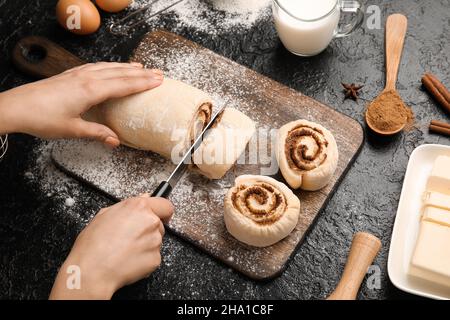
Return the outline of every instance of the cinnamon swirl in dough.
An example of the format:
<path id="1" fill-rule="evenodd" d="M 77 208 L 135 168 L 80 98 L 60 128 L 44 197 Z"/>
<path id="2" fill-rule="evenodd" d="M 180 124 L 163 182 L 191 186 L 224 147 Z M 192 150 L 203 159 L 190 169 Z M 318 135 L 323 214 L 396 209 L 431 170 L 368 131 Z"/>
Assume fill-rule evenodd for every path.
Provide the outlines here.
<path id="1" fill-rule="evenodd" d="M 222 115 L 217 119 L 215 124 L 193 156 L 193 161 L 202 174 L 212 179 L 221 179 L 232 167 L 244 151 L 248 143 L 255 131 L 255 124 L 251 119 L 241 112 L 233 108 L 226 108 Z"/>
<path id="2" fill-rule="evenodd" d="M 155 152 L 171 160 L 172 152 L 182 152 L 187 149 L 210 120 L 212 108 L 212 101 L 206 93 L 182 82 L 166 78 L 161 86 L 154 89 L 123 98 L 110 100 L 92 109 L 83 117 L 87 120 L 101 123 L 112 129 L 119 137 L 123 144 L 138 149 Z"/>
<path id="3" fill-rule="evenodd" d="M 330 131 L 318 124 L 305 120 L 298 120 L 287 124 L 279 130 L 277 141 L 277 159 L 282 175 L 290 186 L 295 189 L 299 188 L 309 191 L 316 191 L 326 186 L 330 181 L 337 167 L 338 161 L 338 150 L 336 142 Z"/>
<path id="4" fill-rule="evenodd" d="M 287 186 L 269 177 L 261 176 L 244 175 L 239 177 L 235 181 L 235 186 L 228 191 L 224 204 L 225 206 L 224 218 L 227 229 L 235 238 L 244 243 L 258 247 L 264 247 L 272 245 L 288 236 L 294 229 L 297 225 L 300 211 L 300 201 Z"/>

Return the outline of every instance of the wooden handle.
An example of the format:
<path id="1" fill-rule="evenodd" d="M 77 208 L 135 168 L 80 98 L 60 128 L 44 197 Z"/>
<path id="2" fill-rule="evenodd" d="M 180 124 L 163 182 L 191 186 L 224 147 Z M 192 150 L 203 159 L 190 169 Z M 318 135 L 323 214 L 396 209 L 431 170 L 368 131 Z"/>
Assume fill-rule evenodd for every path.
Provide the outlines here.
<path id="1" fill-rule="evenodd" d="M 18 69 L 25 73 L 38 78 L 47 78 L 56 75 L 74 67 L 85 64 L 85 62 L 63 48 L 49 40 L 45 38 L 36 36 L 31 36 L 22 39 L 17 43 L 13 51 L 12 58 L 13 62 Z"/>
<path id="2" fill-rule="evenodd" d="M 386 24 L 386 90 L 395 90 L 398 72 L 402 54 L 407 28 L 408 23 L 407 19 L 404 15 L 398 14 L 393 14 L 388 17 Z"/>
<path id="3" fill-rule="evenodd" d="M 369 267 L 372 263 L 381 248 L 381 241 L 376 237 L 368 233 L 359 232 L 354 236 L 350 252 L 344 271 L 343 275 L 336 289 L 328 298 L 328 300 L 355 300 L 360 287 Z"/>

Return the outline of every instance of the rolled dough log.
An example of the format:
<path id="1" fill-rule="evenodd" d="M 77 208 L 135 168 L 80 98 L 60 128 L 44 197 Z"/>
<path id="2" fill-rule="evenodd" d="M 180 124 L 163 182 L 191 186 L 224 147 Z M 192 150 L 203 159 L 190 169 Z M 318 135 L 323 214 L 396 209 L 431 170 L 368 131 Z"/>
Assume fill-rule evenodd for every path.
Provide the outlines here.
<path id="1" fill-rule="evenodd" d="M 200 146 L 194 154 L 193 159 L 195 165 L 200 171 L 203 174 L 211 179 L 220 179 L 229 171 L 239 158 L 244 151 L 249 141 L 255 132 L 255 124 L 251 119 L 241 112 L 233 108 L 226 108 L 220 118 L 216 120 L 216 124 L 210 131 Z"/>
<path id="2" fill-rule="evenodd" d="M 294 229 L 297 225 L 300 211 L 300 201 L 287 186 L 270 177 L 260 176 L 244 175 L 237 178 L 235 182 L 235 186 L 228 191 L 224 203 L 225 209 L 224 214 L 224 218 L 227 229 L 236 239 L 249 245 L 260 247 L 264 247 L 272 245 L 288 236 Z"/>
<path id="3" fill-rule="evenodd" d="M 212 108 L 212 101 L 208 95 L 202 91 L 177 80 L 165 79 L 162 85 L 154 89 L 119 99 L 113 99 L 93 108 L 83 117 L 87 120 L 101 123 L 112 129 L 117 134 L 124 145 L 141 150 L 152 151 L 159 154 L 168 159 L 176 159 L 189 147 L 211 118 Z"/>
<path id="4" fill-rule="evenodd" d="M 300 188 L 309 191 L 315 191 L 324 187 L 329 183 L 335 172 L 338 162 L 338 148 L 335 140 L 331 132 L 319 124 L 304 120 L 298 120 L 287 124 L 280 129 L 278 133 L 277 144 L 277 158 L 279 166 L 283 176 L 287 182 L 292 188 L 296 189 Z"/>

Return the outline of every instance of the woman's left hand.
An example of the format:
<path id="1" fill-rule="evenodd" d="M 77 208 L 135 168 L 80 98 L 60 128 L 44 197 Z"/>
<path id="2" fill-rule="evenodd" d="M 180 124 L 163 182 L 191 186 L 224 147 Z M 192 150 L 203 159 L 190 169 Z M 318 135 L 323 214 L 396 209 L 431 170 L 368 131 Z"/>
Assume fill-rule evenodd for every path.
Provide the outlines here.
<path id="1" fill-rule="evenodd" d="M 0 93 L 0 134 L 17 132 L 30 134 L 42 138 L 91 138 L 102 142 L 112 147 L 116 147 L 120 144 L 118 136 L 109 128 L 103 125 L 83 120 L 81 115 L 97 104 L 109 99 L 122 97 L 154 88 L 162 84 L 163 78 L 162 71 L 144 69 L 141 64 L 133 63 L 112 63 L 102 62 L 84 65 L 67 71 L 59 75 Z"/>

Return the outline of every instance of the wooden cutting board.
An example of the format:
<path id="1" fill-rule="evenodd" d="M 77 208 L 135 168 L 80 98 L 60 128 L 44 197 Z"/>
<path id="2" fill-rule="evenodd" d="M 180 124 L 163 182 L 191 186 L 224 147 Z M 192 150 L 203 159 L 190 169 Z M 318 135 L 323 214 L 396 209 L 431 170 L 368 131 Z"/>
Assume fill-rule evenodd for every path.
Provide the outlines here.
<path id="1" fill-rule="evenodd" d="M 165 71 L 166 76 L 184 81 L 209 93 L 215 101 L 217 108 L 225 103 L 242 111 L 255 121 L 259 130 L 258 156 L 254 164 L 239 164 L 220 181 L 211 181 L 195 173 L 188 173 L 174 190 L 171 199 L 177 209 L 171 224 L 167 226 L 169 230 L 235 269 L 254 279 L 268 279 L 280 274 L 336 188 L 361 148 L 364 137 L 362 128 L 359 123 L 323 104 L 183 38 L 163 30 L 145 35 L 130 60 L 141 62 L 150 68 L 159 68 Z M 296 192 L 301 201 L 301 215 L 297 226 L 289 237 L 269 248 L 254 248 L 240 243 L 227 233 L 223 220 L 223 200 L 228 188 L 232 186 L 236 177 L 242 174 L 267 174 L 284 181 L 282 177 L 269 168 L 275 163 L 274 157 L 263 142 L 271 137 L 271 129 L 279 128 L 286 123 L 301 118 L 320 123 L 332 131 L 339 147 L 340 157 L 337 171 L 331 183 L 325 189 L 315 192 Z M 54 147 L 52 155 L 55 164 L 69 174 L 103 192 L 116 201 L 145 192 L 152 192 L 159 182 L 167 178 L 174 165 L 156 154 L 134 150 L 124 147 L 111 151 L 94 142 L 80 141 L 60 141 Z M 68 52 L 59 52 L 59 59 L 66 56 Z M 65 57 L 66 61 L 71 59 L 77 64 L 79 60 Z"/>

